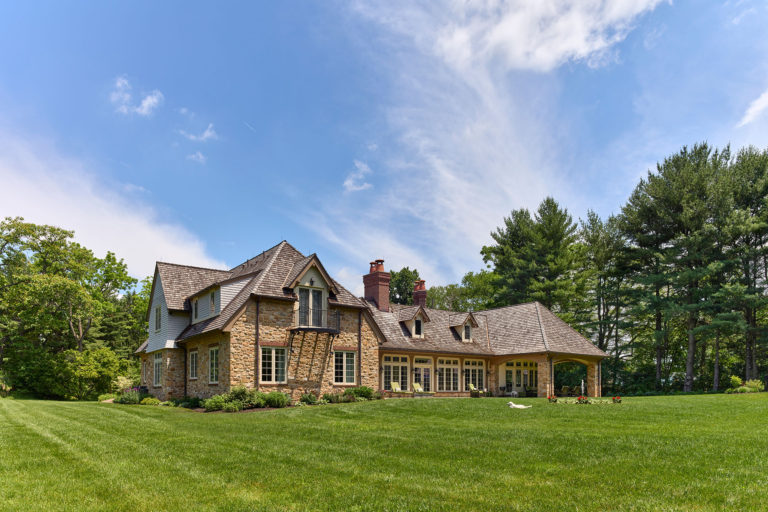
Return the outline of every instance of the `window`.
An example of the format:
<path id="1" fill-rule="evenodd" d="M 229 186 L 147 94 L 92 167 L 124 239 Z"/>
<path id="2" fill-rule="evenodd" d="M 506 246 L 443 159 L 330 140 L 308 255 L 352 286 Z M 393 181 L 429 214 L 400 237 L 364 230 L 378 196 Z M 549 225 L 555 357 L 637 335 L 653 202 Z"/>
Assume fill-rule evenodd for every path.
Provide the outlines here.
<path id="1" fill-rule="evenodd" d="M 194 319 L 196 320 L 198 317 L 198 301 L 196 298 L 193 302 L 193 311 Z"/>
<path id="2" fill-rule="evenodd" d="M 209 349 L 209 383 L 213 384 L 217 384 L 219 379 L 219 347 L 213 347 Z"/>
<path id="3" fill-rule="evenodd" d="M 506 377 L 507 387 L 515 387 L 519 388 L 528 387 L 538 387 L 538 363 L 527 361 L 511 361 L 506 363 Z"/>
<path id="4" fill-rule="evenodd" d="M 414 336 L 420 337 L 422 334 L 422 319 L 418 318 L 416 318 L 414 322 Z"/>
<path id="5" fill-rule="evenodd" d="M 437 370 L 437 391 L 459 391 L 459 359 L 438 359 Z"/>
<path id="6" fill-rule="evenodd" d="M 323 307 L 323 291 L 318 289 L 299 288 L 299 325 L 304 326 L 311 326 L 322 327 L 325 311 Z"/>
<path id="7" fill-rule="evenodd" d="M 425 392 L 432 392 L 432 358 L 414 358 L 414 382 L 421 384 Z"/>
<path id="8" fill-rule="evenodd" d="M 261 381 L 265 382 L 282 383 L 286 381 L 285 377 L 286 371 L 286 348 L 263 347 L 261 353 Z"/>
<path id="9" fill-rule="evenodd" d="M 466 360 L 464 365 L 465 383 L 465 391 L 469 389 L 469 384 L 474 385 L 476 389 L 484 389 L 484 362 L 481 360 Z"/>
<path id="10" fill-rule="evenodd" d="M 154 354 L 153 381 L 153 386 L 157 387 L 161 386 L 162 380 L 162 353 L 158 352 Z"/>
<path id="11" fill-rule="evenodd" d="M 215 292 L 211 292 L 209 297 L 210 307 L 210 313 L 212 316 L 215 312 Z"/>
<path id="12" fill-rule="evenodd" d="M 334 356 L 334 382 L 340 384 L 353 384 L 356 382 L 355 377 L 355 364 L 356 352 L 335 351 Z"/>
<path id="13" fill-rule="evenodd" d="M 161 329 L 161 307 L 156 305 L 155 310 L 155 332 L 159 332 Z"/>
<path id="14" fill-rule="evenodd" d="M 198 351 L 193 351 L 189 353 L 189 379 L 197 379 L 198 375 Z"/>
<path id="15" fill-rule="evenodd" d="M 384 356 L 383 361 L 383 368 L 384 390 L 391 390 L 391 384 L 393 381 L 399 383 L 401 390 L 406 392 L 408 389 L 408 360 L 407 356 Z"/>
<path id="16" fill-rule="evenodd" d="M 464 327 L 464 340 L 467 341 L 471 340 L 471 325 L 469 324 L 465 324 Z"/>

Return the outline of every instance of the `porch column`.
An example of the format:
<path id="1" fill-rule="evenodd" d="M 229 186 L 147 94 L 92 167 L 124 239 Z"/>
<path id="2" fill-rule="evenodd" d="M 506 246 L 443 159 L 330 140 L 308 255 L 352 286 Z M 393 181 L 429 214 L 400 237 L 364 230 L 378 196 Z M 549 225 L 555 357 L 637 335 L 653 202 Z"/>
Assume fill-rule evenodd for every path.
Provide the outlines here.
<path id="1" fill-rule="evenodd" d="M 600 361 L 595 361 L 587 364 L 587 395 L 594 397 L 601 397 L 601 386 L 599 376 L 599 369 Z"/>
<path id="2" fill-rule="evenodd" d="M 536 359 L 538 366 L 538 378 L 537 397 L 545 397 L 550 395 L 551 381 L 550 377 L 551 375 L 550 370 L 551 360 L 550 356 L 546 355 Z"/>

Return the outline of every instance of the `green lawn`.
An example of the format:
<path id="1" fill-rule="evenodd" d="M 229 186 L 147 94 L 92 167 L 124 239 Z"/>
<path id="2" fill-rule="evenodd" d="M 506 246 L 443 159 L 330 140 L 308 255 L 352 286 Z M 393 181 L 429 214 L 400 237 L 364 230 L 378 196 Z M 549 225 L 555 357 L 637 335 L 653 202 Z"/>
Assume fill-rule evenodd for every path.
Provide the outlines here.
<path id="1" fill-rule="evenodd" d="M 236 414 L 204 414 L 160 407 L 0 399 L 0 510 L 346 510 L 764 510 L 768 505 L 768 393 L 756 395 L 732 395 L 629 398 L 621 405 L 550 405 L 543 399 L 519 399 L 535 407 L 527 410 L 510 410 L 503 399 L 409 399 L 321 406 Z"/>

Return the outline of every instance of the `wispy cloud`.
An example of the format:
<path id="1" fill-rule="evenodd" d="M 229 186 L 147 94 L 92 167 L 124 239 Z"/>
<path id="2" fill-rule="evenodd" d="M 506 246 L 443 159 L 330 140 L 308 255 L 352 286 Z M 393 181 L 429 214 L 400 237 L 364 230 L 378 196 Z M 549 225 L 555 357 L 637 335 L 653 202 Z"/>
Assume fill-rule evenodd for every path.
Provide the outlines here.
<path id="1" fill-rule="evenodd" d="M 199 151 L 194 152 L 194 153 L 187 155 L 186 159 L 200 164 L 203 165 L 207 162 L 207 158 Z"/>
<path id="2" fill-rule="evenodd" d="M 198 135 L 187 132 L 183 130 L 180 130 L 179 133 L 188 139 L 195 142 L 205 142 L 209 140 L 214 140 L 218 139 L 218 135 L 214 129 L 213 124 L 209 123 L 207 127 L 202 133 Z"/>
<path id="3" fill-rule="evenodd" d="M 377 68 L 394 83 L 388 84 L 387 130 L 399 135 L 398 143 L 377 152 L 377 191 L 362 209 L 350 194 L 346 203 L 336 203 L 313 222 L 315 226 L 326 224 L 325 235 L 342 246 L 363 248 L 361 258 L 385 257 L 394 269 L 401 265 L 415 266 L 433 284 L 453 280 L 481 265 L 479 248 L 490 241 L 489 233 L 513 208 L 535 207 L 546 194 L 568 197 L 568 179 L 556 172 L 562 127 L 553 111 L 558 79 L 548 73 L 569 62 L 595 67 L 609 64 L 615 56 L 616 44 L 625 38 L 640 15 L 653 9 L 660 0 L 630 1 L 519 1 L 470 3 L 458 1 L 427 3 L 399 2 L 382 4 L 356 3 L 357 24 L 365 33 L 359 41 L 376 43 Z M 438 259 L 431 255 L 451 255 Z"/>
<path id="4" fill-rule="evenodd" d="M 113 89 L 110 95 L 110 99 L 117 112 L 127 115 L 132 114 L 136 114 L 145 117 L 149 117 L 161 105 L 164 100 L 163 94 L 158 90 L 154 90 L 147 94 L 140 100 L 138 104 L 134 104 L 132 93 L 132 86 L 126 77 L 120 76 L 115 79 Z"/>
<path id="5" fill-rule="evenodd" d="M 760 117 L 767 108 L 768 110 L 768 89 L 760 95 L 760 96 L 750 103 L 750 104 L 736 127 L 739 128 L 751 123 Z"/>
<path id="6" fill-rule="evenodd" d="M 354 192 L 369 189 L 373 186 L 365 180 L 366 176 L 372 174 L 372 171 L 366 163 L 358 160 L 354 160 L 354 163 L 356 170 L 348 174 L 343 184 L 345 192 Z"/>
<path id="7" fill-rule="evenodd" d="M 62 156 L 49 142 L 24 139 L 8 132 L 0 132 L 0 181 L 4 184 L 0 189 L 0 216 L 22 216 L 30 222 L 51 224 L 75 231 L 75 239 L 102 257 L 109 250 L 124 258 L 132 275 L 141 278 L 152 274 L 156 260 L 167 261 L 225 269 L 225 263 L 209 255 L 204 243 L 194 234 L 181 225 L 168 220 L 168 214 L 159 212 L 132 192 L 142 188 L 127 184 L 112 184 L 99 180 L 80 160 Z"/>

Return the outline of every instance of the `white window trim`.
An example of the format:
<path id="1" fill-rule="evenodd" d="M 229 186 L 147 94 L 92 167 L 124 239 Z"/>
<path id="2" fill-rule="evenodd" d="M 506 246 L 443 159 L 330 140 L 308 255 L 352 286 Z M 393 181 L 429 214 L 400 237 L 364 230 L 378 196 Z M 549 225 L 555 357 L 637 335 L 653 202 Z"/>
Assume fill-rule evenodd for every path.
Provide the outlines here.
<path id="1" fill-rule="evenodd" d="M 411 373 L 412 368 L 411 363 L 411 358 L 408 356 L 397 354 L 389 354 L 382 357 L 382 370 L 381 375 L 382 385 L 382 389 L 386 389 L 385 376 L 386 371 L 383 369 L 387 366 L 391 366 L 406 367 L 406 371 L 405 387 L 402 386 L 402 372 L 398 372 L 401 377 L 399 381 L 402 391 L 409 391 L 411 388 L 411 382 L 412 378 Z M 393 361 L 384 361 L 388 357 L 396 357 L 406 359 L 397 362 Z"/>
<path id="2" fill-rule="evenodd" d="M 415 382 L 416 372 L 414 370 L 418 368 L 423 369 L 429 369 L 429 385 L 427 386 L 422 385 L 427 392 L 432 392 L 436 386 L 433 386 L 436 377 L 435 372 L 434 360 L 432 357 L 424 356 L 413 356 L 413 363 L 411 372 L 413 382 Z M 419 360 L 426 360 L 429 362 L 416 362 Z"/>
<path id="3" fill-rule="evenodd" d="M 153 363 L 153 387 L 162 387 L 163 364 L 163 360 L 162 353 L 158 352 L 154 354 Z"/>
<path id="4" fill-rule="evenodd" d="M 467 388 L 466 383 L 466 370 L 479 370 L 482 382 L 481 386 L 476 385 L 477 389 L 482 390 L 487 388 L 487 375 L 486 375 L 488 368 L 486 360 L 472 358 L 474 359 L 464 359 L 462 366 L 461 385 L 465 388 Z M 482 365 L 471 365 L 470 362 L 480 362 Z M 469 389 L 464 389 L 464 391 L 469 391 Z"/>
<path id="5" fill-rule="evenodd" d="M 259 359 L 259 382 L 265 384 L 283 384 L 287 383 L 288 359 L 288 354 L 287 347 L 273 347 L 268 346 L 260 348 Z M 272 363 L 271 376 L 273 380 L 263 380 L 262 366 L 263 366 L 263 350 L 270 350 L 272 353 Z M 275 380 L 276 369 L 275 360 L 275 353 L 279 350 L 284 351 L 284 358 L 283 358 L 285 366 L 283 374 L 285 379 L 281 381 Z"/>
<path id="6" fill-rule="evenodd" d="M 209 384 L 218 384 L 219 382 L 220 361 L 219 360 L 219 346 L 215 347 L 209 347 L 209 359 L 208 363 L 209 375 Z M 212 368 L 214 368 L 213 364 L 213 353 L 216 352 L 216 372 L 216 380 L 213 379 L 213 375 Z"/>
<path id="7" fill-rule="evenodd" d="M 298 311 L 301 307 L 300 290 L 304 289 L 308 290 L 308 319 L 310 323 L 307 327 L 311 326 L 312 318 L 312 311 L 318 309 L 325 312 L 320 315 L 327 321 L 330 311 L 328 305 L 328 291 L 326 288 L 315 286 L 301 285 L 296 287 L 295 291 L 297 298 L 294 307 L 294 311 Z M 316 307 L 315 303 L 313 291 L 321 291 L 320 308 Z"/>
<path id="8" fill-rule="evenodd" d="M 458 358 L 448 357 L 437 358 L 436 367 L 436 381 L 437 379 L 436 388 L 437 392 L 457 392 L 461 391 L 462 383 L 461 361 Z M 437 373 L 446 369 L 452 370 L 456 368 L 456 374 L 457 380 L 456 385 L 456 389 L 439 389 L 440 381 L 439 377 L 437 377 Z M 441 360 L 446 361 L 457 361 L 454 363 L 440 363 Z M 446 382 L 444 378 L 442 382 Z"/>
<path id="9" fill-rule="evenodd" d="M 199 355 L 198 350 L 194 350 L 189 352 L 189 380 L 197 380 L 199 373 Z M 194 362 L 195 362 L 194 366 L 192 364 L 193 356 L 194 354 Z M 194 376 L 192 371 L 193 367 L 194 369 Z"/>
<path id="10" fill-rule="evenodd" d="M 357 364 L 357 360 L 358 356 L 356 351 L 350 351 L 338 350 L 334 352 L 334 385 L 347 385 L 354 386 L 357 382 L 358 377 Z M 336 379 L 336 354 L 343 354 L 343 377 L 341 382 Z M 347 381 L 346 364 L 347 366 L 347 354 L 353 354 L 353 381 Z"/>
<path id="11" fill-rule="evenodd" d="M 411 323 L 411 334 L 412 338 L 424 339 L 424 326 L 425 322 L 421 315 L 417 315 Z M 416 322 L 417 320 L 421 322 L 421 334 L 416 334 Z"/>

